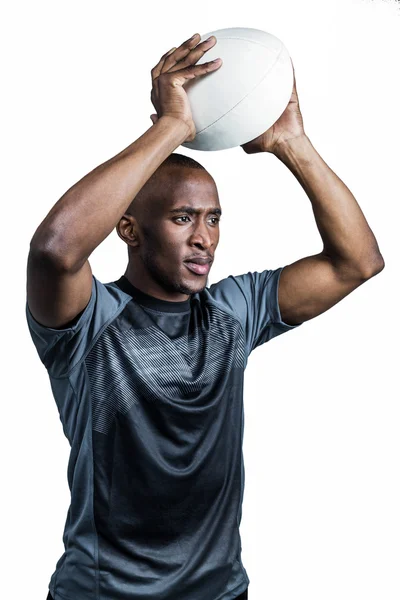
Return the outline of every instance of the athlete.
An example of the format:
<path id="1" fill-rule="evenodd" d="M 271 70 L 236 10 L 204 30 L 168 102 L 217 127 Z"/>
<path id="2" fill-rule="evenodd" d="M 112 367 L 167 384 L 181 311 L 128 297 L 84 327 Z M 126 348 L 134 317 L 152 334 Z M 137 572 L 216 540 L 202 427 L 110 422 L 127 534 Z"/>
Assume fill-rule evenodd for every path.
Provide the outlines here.
<path id="1" fill-rule="evenodd" d="M 164 54 L 152 71 L 152 126 L 127 148 L 86 175 L 60 198 L 34 233 L 28 258 L 26 317 L 33 342 L 49 376 L 65 434 L 71 447 L 67 476 L 71 497 L 63 538 L 65 549 L 49 582 L 48 600 L 242 600 L 248 597 L 249 578 L 241 560 L 240 526 L 244 487 L 243 442 L 243 375 L 250 352 L 260 345 L 323 313 L 385 267 L 375 238 L 354 196 L 317 153 L 304 131 L 295 80 L 291 100 L 280 119 L 262 135 L 241 147 L 246 153 L 271 152 L 296 176 L 309 198 L 324 247 L 321 252 L 276 269 L 229 276 L 209 287 L 208 277 L 219 241 L 219 223 L 222 213 L 216 183 L 208 171 L 195 160 L 174 152 L 181 143 L 194 138 L 196 132 L 184 83 L 220 68 L 222 61 L 195 64 L 217 42 L 214 36 L 200 43 L 198 34 Z M 92 273 L 88 257 L 114 229 L 128 247 L 128 264 L 122 277 L 104 285 Z"/>

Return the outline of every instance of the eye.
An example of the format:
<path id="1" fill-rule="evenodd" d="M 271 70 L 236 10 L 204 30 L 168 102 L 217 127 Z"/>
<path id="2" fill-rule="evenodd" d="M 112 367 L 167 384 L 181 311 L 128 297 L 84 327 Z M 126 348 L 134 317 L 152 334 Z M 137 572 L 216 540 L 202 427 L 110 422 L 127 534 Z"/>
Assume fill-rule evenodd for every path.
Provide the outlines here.
<path id="1" fill-rule="evenodd" d="M 213 220 L 215 225 L 220 221 L 220 218 L 218 217 L 211 217 L 211 220 Z M 177 221 L 180 219 L 188 219 L 190 218 L 186 215 L 175 218 L 174 220 Z"/>

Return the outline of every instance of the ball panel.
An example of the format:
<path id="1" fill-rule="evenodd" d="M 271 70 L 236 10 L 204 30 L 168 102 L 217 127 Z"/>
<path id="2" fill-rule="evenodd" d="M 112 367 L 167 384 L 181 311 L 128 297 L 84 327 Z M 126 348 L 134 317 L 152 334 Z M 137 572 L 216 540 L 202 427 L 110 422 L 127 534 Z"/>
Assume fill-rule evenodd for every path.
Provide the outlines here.
<path id="1" fill-rule="evenodd" d="M 193 119 L 196 127 L 196 131 L 200 132 L 217 120 L 239 103 L 256 87 L 275 63 L 278 56 L 269 49 L 247 41 L 239 40 L 223 39 L 220 43 L 217 51 L 215 46 L 200 59 L 197 64 L 201 64 L 218 57 L 222 57 L 223 65 L 219 70 L 205 74 L 198 78 L 193 79 L 184 85 L 191 107 Z M 218 100 L 215 96 L 217 90 Z"/>
<path id="2" fill-rule="evenodd" d="M 250 41 L 256 43 L 258 43 L 278 52 L 282 44 L 281 40 L 272 34 L 265 31 L 252 28 L 247 28 L 238 27 L 234 28 L 226 28 L 209 32 L 201 36 L 201 41 L 205 40 L 213 34 L 217 39 L 217 45 L 219 39 L 237 39 Z"/>

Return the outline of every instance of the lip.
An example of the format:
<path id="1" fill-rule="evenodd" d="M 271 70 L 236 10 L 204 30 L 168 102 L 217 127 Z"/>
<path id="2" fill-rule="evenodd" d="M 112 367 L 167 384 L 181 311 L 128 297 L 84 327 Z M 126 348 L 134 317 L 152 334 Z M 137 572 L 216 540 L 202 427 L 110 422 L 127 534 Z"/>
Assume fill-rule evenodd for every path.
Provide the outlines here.
<path id="1" fill-rule="evenodd" d="M 184 262 L 185 266 L 191 271 L 199 275 L 207 275 L 210 270 L 211 266 L 211 262 L 209 262 L 205 264 L 200 264 L 188 262 Z"/>

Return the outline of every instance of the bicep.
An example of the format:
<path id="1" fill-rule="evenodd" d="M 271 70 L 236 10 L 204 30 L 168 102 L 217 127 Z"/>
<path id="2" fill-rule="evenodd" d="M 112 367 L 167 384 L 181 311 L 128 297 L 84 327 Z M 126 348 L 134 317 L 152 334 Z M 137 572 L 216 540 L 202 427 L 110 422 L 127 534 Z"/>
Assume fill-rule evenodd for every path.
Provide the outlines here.
<path id="1" fill-rule="evenodd" d="M 329 309 L 362 284 L 366 279 L 361 276 L 359 272 L 343 265 L 340 269 L 334 265 L 330 258 L 320 252 L 319 254 L 303 258 L 284 267 L 281 274 L 278 291 L 278 299 L 282 320 L 289 324 L 301 323 L 315 317 Z"/>
<path id="2" fill-rule="evenodd" d="M 88 261 L 76 272 L 69 271 L 61 266 L 54 256 L 43 251 L 31 249 L 28 256 L 27 271 L 27 304 L 32 315 L 37 322 L 46 327 L 63 329 L 74 325 L 88 304 L 91 296 L 92 286 L 92 271 Z"/>

